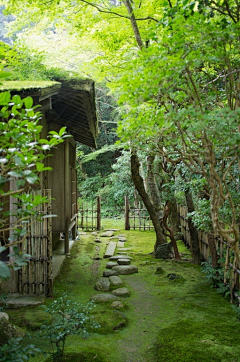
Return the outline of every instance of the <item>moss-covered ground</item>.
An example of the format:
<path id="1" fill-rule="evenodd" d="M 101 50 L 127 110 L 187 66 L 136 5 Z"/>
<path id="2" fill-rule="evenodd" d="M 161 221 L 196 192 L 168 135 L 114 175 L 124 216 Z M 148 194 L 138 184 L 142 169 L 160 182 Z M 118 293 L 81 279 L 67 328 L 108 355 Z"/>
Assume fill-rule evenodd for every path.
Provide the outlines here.
<path id="1" fill-rule="evenodd" d="M 192 264 L 188 260 L 190 256 L 184 245 L 179 242 L 179 247 L 183 261 L 154 259 L 150 254 L 153 250 L 155 239 L 154 231 L 124 231 L 122 220 L 110 221 L 106 219 L 103 223 L 103 228 L 119 228 L 115 235 L 121 234 L 128 237 L 124 247 L 131 248 L 127 254 L 133 257 L 132 263 L 138 267 L 139 273 L 121 276 L 125 286 L 129 288 L 132 296 L 123 299 L 124 309 L 115 314 L 109 303 L 97 304 L 94 310 L 94 314 L 102 327 L 85 340 L 75 335 L 68 337 L 66 348 L 66 357 L 62 361 L 95 362 L 164 362 L 168 361 L 179 362 L 208 362 L 212 361 L 225 362 L 240 362 L 240 324 L 228 300 L 211 288 L 200 271 L 200 267 Z M 95 293 L 94 286 L 97 279 L 101 276 L 108 260 L 103 258 L 108 238 L 101 238 L 102 243 L 96 243 L 94 234 L 81 235 L 80 240 L 76 242 L 71 251 L 71 257 L 66 260 L 59 275 L 54 282 L 54 299 L 66 292 L 70 300 L 86 304 Z M 36 332 L 31 329 L 32 340 L 25 336 L 24 344 L 32 343 L 46 351 L 50 351 L 50 345 L 36 336 Z M 21 322 L 23 311 L 14 311 L 10 312 L 12 321 L 22 326 Z M 47 361 L 47 357 L 41 354 L 30 361 L 34 362 Z M 168 274 L 174 274 L 182 277 L 174 280 L 169 279 Z M 158 267 L 162 267 L 162 273 L 155 273 Z M 52 303 L 50 298 L 45 304 Z M 121 325 L 121 320 L 128 321 Z"/>

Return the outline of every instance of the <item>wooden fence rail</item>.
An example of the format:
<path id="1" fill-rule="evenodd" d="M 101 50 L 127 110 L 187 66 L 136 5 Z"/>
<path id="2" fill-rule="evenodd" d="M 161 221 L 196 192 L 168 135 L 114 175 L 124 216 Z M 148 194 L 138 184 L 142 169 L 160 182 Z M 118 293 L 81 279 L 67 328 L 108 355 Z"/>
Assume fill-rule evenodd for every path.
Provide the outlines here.
<path id="1" fill-rule="evenodd" d="M 97 197 L 97 199 L 96 203 L 93 202 L 90 204 L 86 202 L 84 204 L 83 200 L 79 205 L 79 224 L 78 226 L 83 230 L 100 230 L 101 228 L 101 201 L 100 197 Z"/>
<path id="2" fill-rule="evenodd" d="M 131 230 L 129 229 L 140 230 L 153 230 L 154 228 L 148 212 L 146 208 L 143 206 L 142 202 L 139 201 L 137 207 L 134 207 L 130 206 L 129 201 L 127 196 L 125 196 L 125 230 Z"/>
<path id="3" fill-rule="evenodd" d="M 239 290 L 239 280 L 240 270 L 233 267 L 233 261 L 234 257 L 231 246 L 227 242 L 222 236 L 215 233 L 208 233 L 200 230 L 198 231 L 199 245 L 201 254 L 206 261 L 209 257 L 213 257 L 212 247 L 213 243 L 218 253 L 219 259 L 225 258 L 225 263 L 222 263 L 222 267 L 224 267 L 224 284 L 228 285 L 230 289 L 232 298 L 234 295 L 239 298 L 234 291 Z M 183 206 L 178 206 L 178 210 L 180 219 L 180 223 L 182 238 L 186 246 L 190 249 L 192 248 L 192 242 L 190 234 L 187 215 L 188 211 L 187 207 Z"/>

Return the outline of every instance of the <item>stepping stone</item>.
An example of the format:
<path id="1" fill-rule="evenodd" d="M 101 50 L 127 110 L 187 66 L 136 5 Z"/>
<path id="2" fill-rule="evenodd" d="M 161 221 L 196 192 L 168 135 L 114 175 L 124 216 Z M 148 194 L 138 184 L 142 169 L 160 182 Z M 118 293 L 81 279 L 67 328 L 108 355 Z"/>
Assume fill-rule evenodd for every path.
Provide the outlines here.
<path id="1" fill-rule="evenodd" d="M 96 238 L 94 241 L 98 243 L 102 243 L 101 242 L 100 238 Z"/>
<path id="2" fill-rule="evenodd" d="M 125 243 L 121 241 L 118 241 L 118 242 L 117 246 L 120 247 L 124 247 L 125 245 Z"/>
<path id="3" fill-rule="evenodd" d="M 109 291 L 110 287 L 110 283 L 109 278 L 105 277 L 101 277 L 96 283 L 95 285 L 95 289 L 99 291 L 103 291 L 105 292 Z"/>
<path id="4" fill-rule="evenodd" d="M 118 263 L 116 262 L 109 262 L 106 264 L 106 268 L 108 269 L 112 269 L 113 267 L 118 265 Z"/>
<path id="5" fill-rule="evenodd" d="M 138 268 L 136 266 L 132 265 L 117 265 L 119 266 L 114 266 L 113 269 L 117 271 L 119 275 L 127 275 L 135 273 L 138 273 Z"/>
<path id="6" fill-rule="evenodd" d="M 125 251 L 129 251 L 133 249 L 131 248 L 121 248 L 121 253 Z"/>
<path id="7" fill-rule="evenodd" d="M 127 240 L 127 238 L 125 237 L 118 237 L 119 241 L 122 242 L 126 242 Z"/>
<path id="8" fill-rule="evenodd" d="M 113 231 L 106 231 L 101 234 L 99 235 L 102 237 L 111 237 L 115 234 L 114 233 Z"/>
<path id="9" fill-rule="evenodd" d="M 110 269 L 103 271 L 103 277 L 107 277 L 116 276 L 118 275 L 118 272 L 111 269 Z"/>
<path id="10" fill-rule="evenodd" d="M 111 256 L 110 259 L 112 261 L 117 261 L 117 260 L 122 258 L 126 259 L 126 258 L 130 260 L 133 258 L 125 255 L 119 254 L 120 255 Z"/>
<path id="11" fill-rule="evenodd" d="M 119 286 L 123 284 L 123 282 L 120 277 L 116 276 L 110 276 L 109 279 L 110 283 L 115 286 Z"/>
<path id="12" fill-rule="evenodd" d="M 128 259 L 120 258 L 122 259 L 118 259 L 117 263 L 120 265 L 129 265 L 130 263 L 130 259 Z"/>
<path id="13" fill-rule="evenodd" d="M 91 235 L 95 235 L 95 236 L 99 233 L 96 232 L 92 232 Z"/>
<path id="14" fill-rule="evenodd" d="M 97 294 L 93 296 L 92 296 L 91 300 L 92 300 L 97 303 L 103 303 L 113 301 L 119 300 L 120 299 L 116 296 L 112 294 L 106 293 L 100 293 L 102 294 Z"/>
<path id="15" fill-rule="evenodd" d="M 113 303 L 112 301 L 111 307 L 114 309 L 124 309 L 124 304 L 122 302 L 118 301 L 114 301 Z"/>
<path id="16" fill-rule="evenodd" d="M 118 239 L 116 240 L 120 239 L 116 236 L 114 236 L 110 237 L 111 241 L 113 239 Z"/>
<path id="17" fill-rule="evenodd" d="M 112 294 L 116 296 L 122 297 L 126 297 L 130 296 L 130 292 L 128 288 L 124 287 L 123 288 L 119 288 L 112 291 Z"/>
<path id="18" fill-rule="evenodd" d="M 87 233 L 85 232 L 78 232 L 79 235 L 87 235 Z"/>
<path id="19" fill-rule="evenodd" d="M 111 228 L 113 229 L 108 229 L 105 231 L 111 231 L 116 232 L 114 231 L 119 231 L 119 229 L 117 229 Z"/>
<path id="20" fill-rule="evenodd" d="M 116 247 L 116 245 L 117 243 L 113 241 L 110 241 L 108 245 L 105 253 L 104 258 L 108 258 L 114 255 Z"/>

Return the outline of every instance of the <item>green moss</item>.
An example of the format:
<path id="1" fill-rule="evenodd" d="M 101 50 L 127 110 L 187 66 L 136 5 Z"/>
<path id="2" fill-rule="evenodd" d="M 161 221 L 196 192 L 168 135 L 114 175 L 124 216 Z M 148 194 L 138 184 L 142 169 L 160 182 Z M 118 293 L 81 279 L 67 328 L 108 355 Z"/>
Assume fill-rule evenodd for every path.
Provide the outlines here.
<path id="1" fill-rule="evenodd" d="M 100 310 L 91 314 L 94 316 L 94 320 L 100 324 L 100 328 L 98 328 L 97 333 L 100 334 L 106 334 L 113 333 L 117 330 L 121 329 L 127 326 L 128 322 L 126 316 L 122 313 L 115 310 Z"/>
<path id="2" fill-rule="evenodd" d="M 52 319 L 51 315 L 50 315 L 44 311 L 40 310 L 35 310 L 26 312 L 22 315 L 21 322 L 21 326 L 26 328 L 29 330 L 34 330 L 38 329 L 44 324 L 50 324 L 52 320 Z"/>
<path id="3" fill-rule="evenodd" d="M 234 338 L 230 336 L 225 337 L 225 333 L 228 328 L 226 325 L 219 334 L 218 329 L 213 328 L 209 325 L 209 321 L 205 320 L 201 322 L 196 322 L 196 320 L 186 319 L 188 320 L 182 320 L 172 324 L 166 328 L 161 329 L 156 342 L 155 342 L 153 350 L 156 362 L 163 362 L 171 360 L 175 362 L 190 362 L 195 361 L 202 362 L 217 361 L 215 362 L 231 361 L 235 361 L 236 355 L 236 351 L 233 347 L 237 347 L 240 340 L 240 337 Z"/>
<path id="4" fill-rule="evenodd" d="M 114 314 L 110 303 L 99 304 L 92 310 L 92 314 L 101 325 L 101 329 L 97 330 L 86 341 L 79 336 L 71 336 L 67 338 L 66 353 L 72 362 L 76 356 L 77 361 L 121 362 L 126 361 L 131 355 L 132 361 L 143 360 L 147 362 L 188 362 L 192 361 L 203 362 L 215 361 L 228 362 L 236 362 L 240 360 L 240 340 L 238 332 L 240 325 L 228 301 L 211 289 L 200 271 L 200 267 L 196 266 L 185 260 L 180 262 L 172 260 L 156 260 L 149 254 L 153 249 L 155 241 L 154 232 L 132 231 L 124 231 L 110 219 L 106 228 L 120 228 L 115 234 L 124 234 L 127 238 L 125 246 L 133 249 L 128 253 L 133 257 L 132 264 L 137 265 L 140 273 L 124 276 L 120 276 L 125 286 L 131 290 L 131 296 L 123 300 L 129 307 L 123 312 L 127 319 L 127 325 L 123 328 L 113 330 L 124 318 L 120 315 Z M 72 301 L 87 303 L 95 292 L 94 287 L 96 281 L 102 274 L 108 260 L 104 259 L 97 261 L 93 260 L 97 246 L 99 255 L 103 255 L 106 248 L 106 241 L 95 245 L 92 234 L 88 234 L 81 237 L 71 250 L 71 258 L 66 259 L 59 275 L 54 283 L 54 297 L 66 292 Z M 26 344 L 32 343 L 50 353 L 51 349 L 47 341 L 41 341 L 33 330 L 31 340 L 27 337 L 23 338 Z M 184 281 L 179 283 L 169 280 L 166 276 L 173 273 L 182 276 Z M 41 354 L 30 362 L 43 362 L 47 359 Z M 164 274 L 155 274 L 158 267 L 164 270 Z M 182 252 L 187 249 L 182 243 L 181 248 Z"/>
<path id="5" fill-rule="evenodd" d="M 0 91 L 11 91 L 13 90 L 18 91 L 32 89 L 42 89 L 52 87 L 60 87 L 60 83 L 59 82 L 47 81 L 2 81 L 2 84 L 0 84 Z"/>

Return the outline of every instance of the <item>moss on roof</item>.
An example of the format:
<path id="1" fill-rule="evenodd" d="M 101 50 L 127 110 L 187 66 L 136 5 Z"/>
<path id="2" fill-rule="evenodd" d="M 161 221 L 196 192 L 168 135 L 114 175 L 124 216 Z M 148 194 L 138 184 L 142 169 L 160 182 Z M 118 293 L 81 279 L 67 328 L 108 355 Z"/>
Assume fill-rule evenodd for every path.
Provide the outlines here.
<path id="1" fill-rule="evenodd" d="M 52 88 L 56 89 L 61 87 L 61 83 L 53 81 L 2 81 L 0 85 L 0 91 L 18 91 L 34 89 L 39 90 L 48 88 Z"/>

